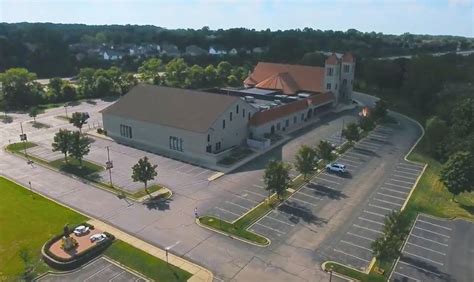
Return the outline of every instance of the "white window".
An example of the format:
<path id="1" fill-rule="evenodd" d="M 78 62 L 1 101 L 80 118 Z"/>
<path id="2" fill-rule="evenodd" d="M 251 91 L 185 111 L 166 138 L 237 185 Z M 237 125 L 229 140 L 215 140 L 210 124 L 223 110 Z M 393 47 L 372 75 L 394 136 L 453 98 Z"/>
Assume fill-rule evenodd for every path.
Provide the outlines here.
<path id="1" fill-rule="evenodd" d="M 343 68 L 345 73 L 349 73 L 350 71 L 350 65 L 346 64 L 343 66 Z"/>
<path id="2" fill-rule="evenodd" d="M 120 135 L 124 137 L 129 138 L 131 139 L 132 137 L 132 129 L 131 127 L 126 125 L 120 124 Z"/>

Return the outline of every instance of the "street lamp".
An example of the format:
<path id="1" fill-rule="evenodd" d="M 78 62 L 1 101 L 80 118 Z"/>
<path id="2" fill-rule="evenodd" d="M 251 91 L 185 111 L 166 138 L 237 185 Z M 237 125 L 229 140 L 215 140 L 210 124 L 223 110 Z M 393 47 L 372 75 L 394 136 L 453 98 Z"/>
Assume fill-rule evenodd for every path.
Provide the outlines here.
<path id="1" fill-rule="evenodd" d="M 66 118 L 68 118 L 68 114 L 67 109 L 68 104 L 66 104 L 68 103 L 64 104 L 65 114 L 66 114 Z"/>
<path id="2" fill-rule="evenodd" d="M 329 268 L 330 277 L 329 278 L 329 282 L 333 281 L 332 280 L 333 271 L 333 267 L 332 264 Z"/>
<path id="3" fill-rule="evenodd" d="M 105 147 L 107 148 L 107 155 L 108 159 L 106 163 L 106 168 L 108 171 L 109 173 L 110 185 L 113 189 L 112 174 L 111 170 L 113 167 L 113 163 L 110 159 L 110 157 L 109 146 Z"/>
<path id="4" fill-rule="evenodd" d="M 34 162 L 29 159 L 26 148 L 27 136 L 24 132 L 23 129 L 21 121 L 20 123 L 21 132 L 20 136 L 20 140 L 23 144 L 24 153 L 27 160 L 27 164 L 31 164 Z"/>

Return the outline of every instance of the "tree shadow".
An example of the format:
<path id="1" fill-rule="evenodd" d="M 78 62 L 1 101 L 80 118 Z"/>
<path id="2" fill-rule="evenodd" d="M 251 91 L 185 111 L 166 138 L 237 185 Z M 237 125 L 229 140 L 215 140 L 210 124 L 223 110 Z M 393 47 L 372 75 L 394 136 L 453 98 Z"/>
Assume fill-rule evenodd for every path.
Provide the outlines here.
<path id="1" fill-rule="evenodd" d="M 455 281 L 455 279 L 451 277 L 451 275 L 447 273 L 441 271 L 435 266 L 426 262 L 410 257 L 404 256 L 402 255 L 400 259 L 402 261 L 417 267 L 417 270 L 422 273 L 427 277 L 429 277 L 433 279 L 433 280 L 438 279 L 442 280 L 443 281 Z"/>
<path id="2" fill-rule="evenodd" d="M 320 218 L 314 215 L 310 209 L 304 206 L 294 202 L 287 201 L 282 205 L 278 207 L 278 210 L 291 216 L 289 219 L 292 223 L 296 224 L 300 222 L 300 219 L 306 223 L 311 223 L 316 225 L 321 226 L 329 222 L 325 219 Z"/>
<path id="3" fill-rule="evenodd" d="M 162 211 L 171 209 L 170 208 L 170 202 L 174 199 L 170 198 L 168 199 L 148 199 L 143 202 L 143 206 L 144 205 L 150 210 L 157 210 Z"/>
<path id="4" fill-rule="evenodd" d="M 361 148 L 356 146 L 352 147 L 354 148 L 352 149 L 360 154 L 368 156 L 368 157 L 373 156 L 378 156 L 378 154 L 373 151 Z"/>
<path id="5" fill-rule="evenodd" d="M 327 174 L 336 175 L 342 178 L 348 179 L 352 179 L 353 177 L 351 173 L 352 172 L 347 171 L 343 173 L 339 173 L 330 171 L 331 170 L 326 170 L 326 172 Z"/>
<path id="6" fill-rule="evenodd" d="M 13 118 L 10 116 L 3 116 L 3 114 L 0 118 L 0 119 L 3 123 L 8 124 L 13 122 Z"/>
<path id="7" fill-rule="evenodd" d="M 465 210 L 472 215 L 474 214 L 474 206 L 466 205 L 459 203 L 460 208 L 464 209 Z"/>
<path id="8" fill-rule="evenodd" d="M 339 200 L 348 198 L 348 196 L 340 191 L 339 190 L 335 190 L 320 184 L 308 183 L 306 187 L 313 190 L 314 194 L 318 196 L 327 197 L 330 199 L 335 200 Z"/>

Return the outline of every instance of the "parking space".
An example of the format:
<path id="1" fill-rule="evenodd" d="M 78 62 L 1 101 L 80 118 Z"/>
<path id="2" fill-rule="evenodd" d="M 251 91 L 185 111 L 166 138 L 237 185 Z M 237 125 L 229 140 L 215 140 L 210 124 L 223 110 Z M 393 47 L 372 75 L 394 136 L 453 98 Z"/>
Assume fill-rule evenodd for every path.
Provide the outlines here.
<path id="1" fill-rule="evenodd" d="M 436 218 L 425 215 L 419 215 L 412 229 L 402 250 L 402 253 L 390 277 L 390 281 L 471 281 L 474 276 L 474 270 L 471 265 L 474 260 L 472 234 L 474 230 L 474 224 L 466 221 L 459 220 L 453 221 Z"/>
<path id="2" fill-rule="evenodd" d="M 347 141 L 347 139 L 341 135 L 341 132 L 338 132 L 326 138 L 324 138 L 324 140 L 330 143 L 335 147 L 342 145 L 343 143 Z"/>
<path id="3" fill-rule="evenodd" d="M 140 276 L 136 273 L 134 273 L 126 269 L 106 258 L 102 257 L 93 261 L 75 271 L 64 273 L 47 274 L 47 275 L 36 280 L 38 281 L 107 281 L 148 281 L 145 278 Z"/>
<path id="4" fill-rule="evenodd" d="M 372 257 L 371 243 L 381 236 L 385 217 L 389 212 L 400 210 L 409 194 L 409 193 L 423 169 L 423 165 L 410 163 L 402 160 L 396 166 L 389 176 L 384 182 L 370 197 L 366 203 L 350 224 L 350 226 L 341 237 L 336 245 L 330 252 L 330 259 L 358 269 L 365 270 L 370 263 Z M 387 141 L 394 130 L 382 127 L 378 127 L 365 138 L 356 144 L 356 146 L 346 154 L 341 157 L 340 161 L 347 164 L 348 168 L 354 167 L 357 168 L 362 163 L 369 160 L 384 144 L 388 144 Z"/>

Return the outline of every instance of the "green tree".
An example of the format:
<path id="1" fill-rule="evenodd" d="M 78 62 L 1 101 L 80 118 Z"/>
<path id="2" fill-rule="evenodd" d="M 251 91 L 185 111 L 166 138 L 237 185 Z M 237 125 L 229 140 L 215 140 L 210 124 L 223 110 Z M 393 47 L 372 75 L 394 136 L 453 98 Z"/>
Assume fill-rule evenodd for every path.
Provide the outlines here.
<path id="1" fill-rule="evenodd" d="M 227 85 L 235 87 L 240 86 L 242 84 L 242 80 L 241 82 L 235 75 L 229 75 L 227 78 Z"/>
<path id="2" fill-rule="evenodd" d="M 64 101 L 69 101 L 74 100 L 78 97 L 77 96 L 76 88 L 69 83 L 67 82 L 65 83 L 64 84 L 62 90 L 62 96 Z"/>
<path id="3" fill-rule="evenodd" d="M 302 174 L 304 178 L 304 180 L 307 180 L 307 176 L 313 171 L 317 163 L 317 156 L 316 151 L 312 148 L 308 146 L 304 145 L 302 145 L 298 151 L 295 158 L 295 166 L 296 170 Z"/>
<path id="4" fill-rule="evenodd" d="M 451 194 L 453 195 L 452 199 L 454 202 L 456 196 L 464 192 L 470 192 L 474 190 L 474 157 L 473 153 L 469 152 L 460 151 L 451 156 L 445 164 L 444 164 L 440 174 L 440 179 L 446 187 Z"/>
<path id="5" fill-rule="evenodd" d="M 463 100 L 456 104 L 452 112 L 451 118 L 452 122 L 452 128 L 455 135 L 459 137 L 464 137 L 474 132 L 474 98 L 469 98 Z"/>
<path id="6" fill-rule="evenodd" d="M 426 138 L 424 139 L 427 146 L 428 151 L 431 155 L 435 155 L 438 147 L 443 144 L 442 143 L 449 135 L 449 129 L 445 121 L 436 116 L 430 118 L 426 121 L 425 128 L 425 134 Z M 440 156 L 434 156 L 438 159 Z"/>
<path id="7" fill-rule="evenodd" d="M 265 189 L 271 193 L 272 192 L 276 193 L 279 200 L 286 190 L 289 186 L 290 182 L 290 175 L 289 177 L 290 166 L 280 161 L 271 160 L 267 165 L 264 173 L 264 177 Z"/>
<path id="8" fill-rule="evenodd" d="M 54 141 L 52 144 L 52 151 L 56 152 L 57 151 L 58 151 L 64 154 L 66 164 L 68 160 L 67 156 L 71 147 L 72 137 L 72 132 L 66 129 L 61 129 L 56 133 L 54 137 Z"/>
<path id="9" fill-rule="evenodd" d="M 84 68 L 80 70 L 78 77 L 78 90 L 80 95 L 87 98 L 94 97 L 95 93 L 94 90 L 95 76 L 94 78 L 95 72 L 95 70 L 91 68 Z"/>
<path id="10" fill-rule="evenodd" d="M 82 128 L 84 124 L 87 124 L 87 120 L 89 119 L 89 114 L 86 112 L 74 112 L 71 117 L 69 121 L 74 126 L 79 129 L 79 130 L 82 134 Z"/>
<path id="11" fill-rule="evenodd" d="M 356 141 L 360 139 L 360 133 L 357 124 L 353 123 L 349 123 L 346 127 L 347 128 L 343 129 L 342 134 L 348 141 L 352 142 Z"/>
<path id="12" fill-rule="evenodd" d="M 157 173 L 156 171 L 157 165 L 152 165 L 149 161 L 147 157 L 145 156 L 139 160 L 137 164 L 135 164 L 132 168 L 132 180 L 135 182 L 140 182 L 144 183 L 145 189 L 145 190 L 149 196 L 150 195 L 148 189 L 147 185 L 148 181 L 149 181 L 153 180 L 156 175 L 157 177 Z"/>
<path id="13" fill-rule="evenodd" d="M 123 95 L 129 92 L 131 88 L 138 84 L 138 80 L 135 77 L 133 73 L 123 73 L 121 76 L 120 83 L 119 81 L 120 94 Z"/>
<path id="14" fill-rule="evenodd" d="M 36 74 L 30 72 L 26 69 L 22 68 L 11 68 L 4 72 L 5 73 L 0 73 L 0 82 L 2 85 L 3 99 L 5 100 L 6 106 L 10 109 L 23 109 L 37 104 L 41 98 L 42 93 L 38 92 L 39 86 L 33 82 L 36 78 Z"/>
<path id="15" fill-rule="evenodd" d="M 187 73 L 188 67 L 183 58 L 176 58 L 168 62 L 168 63 L 165 68 L 165 81 L 167 86 L 174 87 L 178 87 L 182 88 L 185 87 L 186 71 Z"/>
<path id="16" fill-rule="evenodd" d="M 113 81 L 105 76 L 98 76 L 95 80 L 93 86 L 93 96 L 96 97 L 102 97 L 113 96 L 116 94 Z"/>
<path id="17" fill-rule="evenodd" d="M 60 102 L 65 100 L 63 96 L 63 92 L 62 90 L 64 83 L 64 82 L 61 78 L 57 77 L 53 78 L 52 77 L 49 81 L 47 94 L 48 94 L 49 99 L 53 102 Z"/>
<path id="18" fill-rule="evenodd" d="M 140 76 L 141 79 L 146 82 L 153 82 L 151 83 L 156 84 L 158 83 L 155 83 L 160 81 L 160 77 L 159 72 L 164 70 L 163 64 L 161 59 L 156 58 L 152 58 L 143 62 L 141 66 L 138 68 L 138 72 Z"/>
<path id="19" fill-rule="evenodd" d="M 217 66 L 217 70 L 216 68 L 218 79 L 219 77 L 219 82 L 222 84 L 227 82 L 227 78 L 231 73 L 232 66 L 229 62 L 225 61 L 221 61 Z"/>
<path id="20" fill-rule="evenodd" d="M 90 151 L 90 146 L 91 142 L 89 138 L 76 131 L 71 134 L 71 141 L 69 151 L 69 155 L 74 158 L 78 160 L 81 167 L 82 167 L 82 163 L 83 157 L 89 153 Z"/>
<path id="21" fill-rule="evenodd" d="M 385 101 L 385 100 L 380 99 L 375 103 L 375 107 L 373 108 L 372 113 L 371 113 L 375 121 L 383 118 L 387 115 L 388 109 L 387 104 Z"/>
<path id="22" fill-rule="evenodd" d="M 204 70 L 204 74 L 207 87 L 208 86 L 216 86 L 217 84 L 217 73 L 215 67 L 212 65 L 208 65 Z"/>
<path id="23" fill-rule="evenodd" d="M 187 75 L 185 81 L 186 87 L 193 89 L 199 88 L 203 86 L 204 82 L 204 69 L 201 67 L 197 65 L 193 65 L 192 67 L 188 69 Z"/>
<path id="24" fill-rule="evenodd" d="M 360 128 L 366 132 L 373 130 L 375 127 L 375 122 L 373 118 L 373 116 L 368 116 L 366 117 L 361 117 L 359 120 L 359 124 Z"/>
<path id="25" fill-rule="evenodd" d="M 329 142 L 322 140 L 321 140 L 317 146 L 316 150 L 318 157 L 324 160 L 329 161 L 332 159 L 333 155 L 332 156 L 333 147 Z"/>
<path id="26" fill-rule="evenodd" d="M 374 255 L 379 259 L 392 259 L 397 257 L 400 253 L 400 247 L 410 230 L 411 220 L 407 212 L 392 211 L 391 213 L 386 216 L 384 220 L 383 235 L 376 239 L 372 244 L 372 250 Z"/>
<path id="27" fill-rule="evenodd" d="M 29 116 L 33 118 L 34 122 L 35 124 L 36 122 L 36 118 L 40 111 L 39 108 L 35 107 L 31 107 L 29 110 Z"/>

